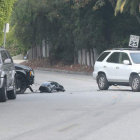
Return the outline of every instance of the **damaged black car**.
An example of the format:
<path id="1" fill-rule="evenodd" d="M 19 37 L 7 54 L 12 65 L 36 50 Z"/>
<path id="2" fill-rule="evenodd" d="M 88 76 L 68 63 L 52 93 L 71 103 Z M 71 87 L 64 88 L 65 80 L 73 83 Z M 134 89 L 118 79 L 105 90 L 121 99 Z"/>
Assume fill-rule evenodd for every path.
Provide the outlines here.
<path id="1" fill-rule="evenodd" d="M 26 90 L 28 88 L 33 92 L 32 88 L 31 87 L 32 84 L 34 84 L 34 70 L 30 67 L 24 65 L 16 64 L 15 63 L 16 76 L 16 80 L 17 94 L 23 94 Z"/>

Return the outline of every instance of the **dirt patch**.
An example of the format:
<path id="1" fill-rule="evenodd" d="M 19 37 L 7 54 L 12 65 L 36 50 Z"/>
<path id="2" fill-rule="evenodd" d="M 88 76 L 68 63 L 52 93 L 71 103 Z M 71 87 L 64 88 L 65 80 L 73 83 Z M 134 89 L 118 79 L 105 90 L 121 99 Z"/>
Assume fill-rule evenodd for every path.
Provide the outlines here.
<path id="1" fill-rule="evenodd" d="M 86 65 L 82 66 L 78 64 L 70 65 L 66 65 L 61 62 L 56 63 L 58 64 L 50 65 L 50 64 L 48 60 L 44 59 L 38 59 L 40 60 L 35 60 L 23 62 L 22 64 L 25 65 L 32 67 L 34 69 L 38 68 L 36 67 L 49 68 L 63 70 L 72 71 L 81 72 L 85 72 L 92 73 L 93 71 L 93 67 L 85 66 Z"/>

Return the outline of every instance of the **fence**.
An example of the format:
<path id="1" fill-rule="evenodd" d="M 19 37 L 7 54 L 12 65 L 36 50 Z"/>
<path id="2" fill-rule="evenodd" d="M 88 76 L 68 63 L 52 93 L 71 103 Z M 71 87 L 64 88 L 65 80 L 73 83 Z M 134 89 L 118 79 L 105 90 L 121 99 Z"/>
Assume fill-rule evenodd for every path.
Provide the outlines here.
<path id="1" fill-rule="evenodd" d="M 42 41 L 42 46 L 33 47 L 27 52 L 27 56 L 29 60 L 41 58 L 49 58 L 50 54 L 50 51 L 49 44 L 45 42 L 45 40 Z"/>
<path id="2" fill-rule="evenodd" d="M 98 54 L 96 50 L 97 49 L 92 49 L 88 50 L 84 49 L 82 49 L 78 51 L 78 64 L 83 65 L 92 66 L 93 68 L 96 59 L 97 59 Z"/>
<path id="3" fill-rule="evenodd" d="M 96 59 L 98 55 L 97 51 L 95 50 L 97 49 L 92 49 L 88 50 L 84 49 L 80 49 L 82 50 L 78 50 L 77 54 L 78 54 L 77 56 L 78 60 L 78 64 L 83 65 L 92 66 L 93 68 Z M 45 40 L 42 41 L 42 46 L 40 46 L 34 47 L 29 50 L 27 54 L 29 55 L 27 56 L 29 60 L 41 58 L 49 58 L 50 54 L 50 49 L 49 44 L 45 42 Z"/>

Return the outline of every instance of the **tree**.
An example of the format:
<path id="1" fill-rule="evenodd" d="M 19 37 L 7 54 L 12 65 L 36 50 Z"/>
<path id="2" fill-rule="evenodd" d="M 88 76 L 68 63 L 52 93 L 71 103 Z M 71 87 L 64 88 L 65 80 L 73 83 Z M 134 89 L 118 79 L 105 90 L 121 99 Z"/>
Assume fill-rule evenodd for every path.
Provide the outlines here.
<path id="1" fill-rule="evenodd" d="M 115 10 L 115 16 L 118 12 L 122 12 L 120 13 L 124 12 L 128 12 L 132 15 L 136 16 L 137 19 L 140 25 L 140 19 L 139 15 L 140 9 L 140 1 L 138 0 L 117 0 L 117 2 Z"/>
<path id="2" fill-rule="evenodd" d="M 117 2 L 115 12 L 118 13 L 116 12 L 121 12 L 121 13 L 126 11 L 130 12 L 130 14 L 134 15 L 139 12 L 140 12 L 140 1 L 138 0 L 117 0 Z"/>
<path id="3" fill-rule="evenodd" d="M 2 36 L 4 25 L 5 23 L 9 21 L 9 18 L 11 14 L 14 2 L 16 1 L 14 0 L 0 0 L 0 45 L 2 42 Z"/>
<path id="4" fill-rule="evenodd" d="M 114 16 L 114 11 L 116 0 L 54 0 L 56 1 L 48 0 L 18 0 L 15 5 L 14 10 L 12 17 L 11 23 L 13 31 L 9 36 L 9 45 L 13 39 L 13 43 L 20 48 L 25 51 L 33 47 L 40 47 L 43 39 L 51 45 L 51 56 L 52 60 L 56 61 L 62 61 L 66 63 L 74 63 L 75 57 L 79 49 L 89 49 L 96 48 L 100 52 L 108 48 L 120 47 L 128 45 L 128 37 L 130 33 L 139 34 L 140 32 L 140 28 L 135 18 L 127 14 L 119 14 L 116 16 Z"/>

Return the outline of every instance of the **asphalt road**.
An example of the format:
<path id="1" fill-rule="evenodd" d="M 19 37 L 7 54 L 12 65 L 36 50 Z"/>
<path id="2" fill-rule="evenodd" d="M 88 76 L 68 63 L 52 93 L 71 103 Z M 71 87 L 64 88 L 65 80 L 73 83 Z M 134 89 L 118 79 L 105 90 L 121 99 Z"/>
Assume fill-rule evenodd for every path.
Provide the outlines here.
<path id="1" fill-rule="evenodd" d="M 140 139 L 140 133 L 139 135 L 140 125 L 140 93 L 133 93 L 129 87 L 112 87 L 107 91 L 99 91 L 96 82 L 92 78 L 92 76 L 77 75 L 67 74 L 63 74 L 51 72 L 40 71 L 36 71 L 36 82 L 33 88 L 36 92 L 31 94 L 29 90 L 27 90 L 25 95 L 18 95 L 16 100 L 10 100 L 5 103 L 0 103 L 0 140 L 136 140 Z M 38 90 L 39 86 L 42 82 L 51 81 L 49 80 L 58 82 L 64 86 L 67 92 L 51 93 L 39 93 Z"/>

